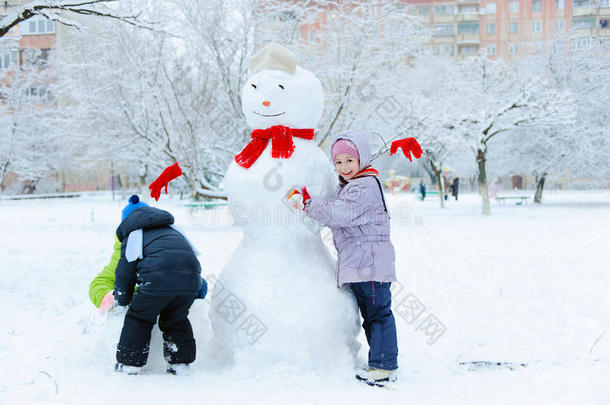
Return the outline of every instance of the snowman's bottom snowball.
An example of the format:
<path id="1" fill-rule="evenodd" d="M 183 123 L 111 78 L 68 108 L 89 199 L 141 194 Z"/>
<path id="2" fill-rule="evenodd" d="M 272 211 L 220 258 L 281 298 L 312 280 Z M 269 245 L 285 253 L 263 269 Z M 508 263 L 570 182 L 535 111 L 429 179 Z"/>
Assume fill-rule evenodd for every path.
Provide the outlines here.
<path id="1" fill-rule="evenodd" d="M 283 255 L 271 246 L 262 249 L 260 243 L 245 236 L 216 282 L 212 291 L 210 319 L 216 340 L 232 365 L 252 369 L 283 366 L 306 370 L 336 370 L 340 373 L 353 370 L 360 345 L 356 340 L 360 330 L 359 310 L 355 299 L 348 288 L 339 289 L 336 285 L 334 262 L 319 237 L 303 239 L 297 244 L 289 243 L 283 244 Z"/>

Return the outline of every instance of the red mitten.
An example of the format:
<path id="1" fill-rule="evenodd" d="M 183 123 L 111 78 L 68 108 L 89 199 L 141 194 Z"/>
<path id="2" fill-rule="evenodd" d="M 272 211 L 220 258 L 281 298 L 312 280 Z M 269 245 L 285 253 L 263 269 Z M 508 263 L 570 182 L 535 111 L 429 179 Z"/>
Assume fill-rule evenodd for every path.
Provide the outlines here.
<path id="1" fill-rule="evenodd" d="M 421 157 L 422 151 L 421 147 L 415 138 L 411 137 L 412 138 L 406 138 L 393 141 L 391 145 L 390 152 L 390 156 L 395 154 L 400 147 L 405 155 L 411 162 L 411 153 L 413 153 L 413 156 L 418 159 Z"/>
<path id="2" fill-rule="evenodd" d="M 183 173 L 177 161 L 176 163 L 172 165 L 167 167 L 161 174 L 149 187 L 151 191 L 150 196 L 157 201 L 161 194 L 161 190 L 164 186 L 166 194 L 168 194 L 168 183 L 172 180 L 182 175 Z"/>
<path id="3" fill-rule="evenodd" d="M 311 198 L 310 194 L 308 192 L 305 186 L 300 190 L 300 192 L 303 197 L 303 204 L 306 204 L 308 200 L 312 199 Z"/>

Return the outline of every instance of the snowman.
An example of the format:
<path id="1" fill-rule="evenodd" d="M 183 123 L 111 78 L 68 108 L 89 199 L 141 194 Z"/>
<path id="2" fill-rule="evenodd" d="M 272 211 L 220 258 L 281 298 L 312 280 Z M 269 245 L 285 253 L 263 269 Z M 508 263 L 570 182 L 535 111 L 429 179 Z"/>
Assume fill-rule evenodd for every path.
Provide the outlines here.
<path id="1" fill-rule="evenodd" d="M 342 367 L 353 367 L 358 349 L 359 318 L 357 304 L 349 291 L 337 288 L 335 262 L 322 240 L 319 226 L 309 221 L 300 211 L 290 207 L 285 200 L 286 192 L 293 186 L 306 184 L 311 196 L 328 197 L 336 187 L 337 178 L 329 160 L 313 139 L 315 126 L 321 117 L 324 101 L 321 83 L 312 73 L 296 65 L 294 55 L 282 46 L 271 43 L 250 59 L 251 75 L 242 90 L 242 109 L 249 126 L 253 129 L 251 140 L 235 158 L 228 169 L 224 181 L 231 213 L 236 224 L 243 228 L 243 237 L 229 261 L 213 284 L 210 320 L 217 343 L 230 364 L 257 369 L 263 367 L 301 367 L 305 369 L 336 369 Z"/>

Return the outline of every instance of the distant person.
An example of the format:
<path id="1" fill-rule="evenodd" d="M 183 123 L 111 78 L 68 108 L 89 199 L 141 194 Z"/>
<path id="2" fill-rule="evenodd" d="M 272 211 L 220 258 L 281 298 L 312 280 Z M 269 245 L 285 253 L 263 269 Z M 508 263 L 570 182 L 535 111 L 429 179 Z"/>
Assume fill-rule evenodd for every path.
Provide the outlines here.
<path id="1" fill-rule="evenodd" d="M 456 176 L 453 180 L 451 188 L 452 194 L 457 202 L 458 199 L 459 183 L 459 178 L 457 177 Z"/>
<path id="2" fill-rule="evenodd" d="M 425 200 L 426 192 L 426 188 L 423 178 L 420 182 L 419 186 L 420 196 L 421 194 L 421 199 L 422 201 Z"/>

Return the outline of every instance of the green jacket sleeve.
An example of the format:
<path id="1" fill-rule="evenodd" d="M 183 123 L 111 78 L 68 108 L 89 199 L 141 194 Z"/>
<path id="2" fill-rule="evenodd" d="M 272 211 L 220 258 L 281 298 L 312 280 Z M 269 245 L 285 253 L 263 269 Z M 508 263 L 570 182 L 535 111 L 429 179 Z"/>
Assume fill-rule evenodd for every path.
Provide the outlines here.
<path id="1" fill-rule="evenodd" d="M 115 235 L 115 242 L 113 248 L 114 250 L 110 262 L 94 279 L 90 284 L 89 289 L 89 296 L 92 302 L 96 307 L 100 306 L 101 302 L 106 294 L 114 289 L 115 277 L 115 270 L 118 264 L 121 254 L 121 245 Z"/>

